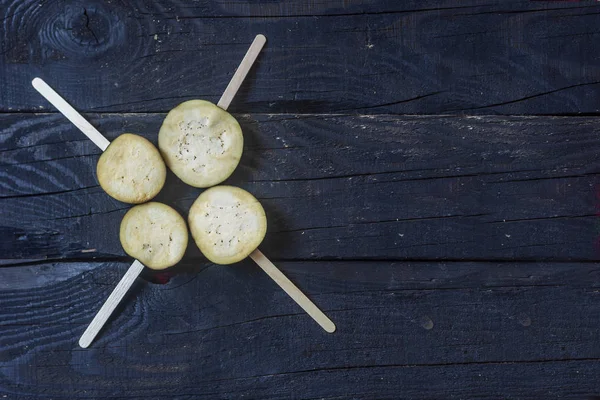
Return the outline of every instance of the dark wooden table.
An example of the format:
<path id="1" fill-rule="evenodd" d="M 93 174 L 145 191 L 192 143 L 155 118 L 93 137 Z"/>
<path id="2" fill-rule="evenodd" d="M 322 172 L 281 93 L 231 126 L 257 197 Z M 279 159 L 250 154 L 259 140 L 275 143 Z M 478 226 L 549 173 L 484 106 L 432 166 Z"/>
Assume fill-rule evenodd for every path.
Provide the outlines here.
<path id="1" fill-rule="evenodd" d="M 0 91 L 0 399 L 248 399 L 555 398 L 587 399 L 600 395 L 600 175 L 600 2 L 471 1 L 353 1 L 343 0 L 297 1 L 54 1 L 8 0 L 1 3 Z M 126 131 L 141 134 L 155 142 L 164 114 L 180 102 L 196 98 L 217 101 L 255 34 L 266 34 L 268 44 L 231 107 L 245 133 L 245 156 L 229 183 L 254 192 L 266 209 L 270 228 L 261 249 L 336 322 L 339 331 L 328 336 L 249 260 L 227 267 L 210 265 L 192 244 L 180 265 L 160 274 L 146 271 L 89 350 L 79 349 L 77 339 L 131 262 L 118 242 L 119 221 L 130 206 L 111 199 L 99 188 L 94 171 L 100 151 L 30 87 L 34 76 L 43 77 L 111 139 Z M 185 214 L 200 191 L 187 186 L 171 174 L 159 198 Z"/>

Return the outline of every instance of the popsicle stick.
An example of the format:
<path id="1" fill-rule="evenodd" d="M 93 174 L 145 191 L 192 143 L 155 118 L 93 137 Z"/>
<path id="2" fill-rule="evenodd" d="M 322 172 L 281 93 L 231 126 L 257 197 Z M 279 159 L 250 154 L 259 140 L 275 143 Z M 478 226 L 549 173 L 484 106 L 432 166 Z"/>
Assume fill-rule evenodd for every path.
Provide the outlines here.
<path id="1" fill-rule="evenodd" d="M 334 323 L 308 298 L 257 248 L 250 256 L 285 292 L 327 332 L 333 333 L 336 328 Z M 266 37 L 260 33 L 255 38 L 222 96 L 217 104 L 221 108 L 226 110 L 239 89 L 244 79 L 247 75 L 258 55 L 266 42 Z"/>
<path id="2" fill-rule="evenodd" d="M 79 340 L 79 345 L 83 348 L 87 348 L 91 343 L 102 328 L 117 306 L 128 291 L 144 268 L 144 265 L 137 260 L 135 260 L 103 305 Z"/>
<path id="3" fill-rule="evenodd" d="M 32 82 L 33 87 L 55 107 L 103 151 L 107 148 L 110 143 L 105 137 L 82 116 L 57 93 L 40 78 L 35 78 Z"/>
<path id="4" fill-rule="evenodd" d="M 335 324 L 309 299 L 258 249 L 256 249 L 250 256 L 254 262 L 260 266 L 302 309 L 306 312 L 328 333 L 333 333 L 336 329 Z"/>
<path id="5" fill-rule="evenodd" d="M 232 100 L 236 94 L 260 52 L 266 42 L 266 37 L 260 33 L 254 40 L 224 92 L 217 104 L 222 109 L 227 110 Z"/>
<path id="6" fill-rule="evenodd" d="M 79 340 L 79 345 L 83 348 L 87 348 L 102 328 L 116 307 L 133 284 L 145 266 L 136 259 L 105 302 Z M 71 106 L 43 80 L 39 78 L 35 78 L 32 82 L 33 87 L 88 137 L 95 144 L 104 152 L 110 143 L 104 136 Z"/>

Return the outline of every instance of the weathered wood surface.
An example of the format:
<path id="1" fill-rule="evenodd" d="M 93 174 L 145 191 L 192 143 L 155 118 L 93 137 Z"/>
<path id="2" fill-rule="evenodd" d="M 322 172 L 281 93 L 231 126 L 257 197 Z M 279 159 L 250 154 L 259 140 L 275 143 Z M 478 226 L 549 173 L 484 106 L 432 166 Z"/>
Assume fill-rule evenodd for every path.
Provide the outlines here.
<path id="1" fill-rule="evenodd" d="M 600 157 L 600 125 L 595 117 L 443 117 L 246 115 L 239 117 L 245 133 L 245 152 L 240 166 L 228 183 L 247 188 L 263 202 L 269 219 L 268 235 L 261 248 L 273 259 L 469 259 L 492 260 L 513 259 L 594 260 L 598 259 L 598 161 Z M 120 221 L 129 206 L 109 198 L 96 183 L 95 167 L 100 151 L 60 115 L 14 115 L 0 116 L 3 147 L 0 171 L 1 245 L 3 263 L 18 262 L 19 258 L 40 259 L 125 256 L 117 239 Z M 111 139 L 125 131 L 141 133 L 155 142 L 164 114 L 89 115 L 94 123 Z M 190 188 L 171 175 L 158 199 L 173 204 L 184 216 L 201 190 Z M 201 256 L 191 241 L 189 257 Z"/>
<path id="2" fill-rule="evenodd" d="M 0 0 L 0 399 L 251 399 L 554 398 L 591 399 L 600 395 L 600 241 L 598 167 L 600 148 L 600 3 L 474 0 L 459 2 L 448 0 L 194 1 Z M 335 321 L 339 331 L 328 336 L 249 260 L 227 268 L 210 265 L 192 244 L 181 264 L 160 274 L 145 271 L 90 350 L 79 349 L 77 339 L 131 262 L 118 243 L 119 220 L 129 207 L 106 196 L 96 182 L 95 167 L 100 151 L 41 98 L 29 85 L 34 75 L 44 78 L 111 139 L 123 132 L 141 133 L 154 142 L 164 113 L 187 98 L 218 100 L 253 37 L 259 32 L 268 36 L 268 44 L 231 107 L 246 132 L 243 162 L 228 182 L 249 189 L 265 205 L 270 229 L 261 249 Z M 201 190 L 189 188 L 171 175 L 159 198 L 185 214 Z"/>
<path id="3" fill-rule="evenodd" d="M 0 269 L 0 302 L 3 316 L 0 325 L 0 392 L 13 399 L 29 399 L 37 395 L 55 399 L 95 398 L 150 399 L 210 399 L 253 398 L 276 399 L 350 398 L 371 399 L 428 398 L 562 398 L 585 399 L 600 392 L 599 367 L 600 269 L 596 263 L 375 262 L 282 262 L 279 266 L 336 321 L 338 332 L 328 336 L 249 260 L 233 266 L 220 267 L 201 262 L 188 266 L 195 270 L 177 275 L 163 286 L 140 281 L 92 349 L 78 349 L 76 341 L 95 311 L 129 265 L 125 263 L 52 263 Z"/>
<path id="4" fill-rule="evenodd" d="M 82 111 L 168 111 L 176 102 L 199 97 L 217 102 L 255 33 L 264 33 L 270 40 L 254 71 L 231 107 L 233 112 L 306 113 L 353 112 L 364 113 L 408 113 L 551 114 L 598 113 L 600 109 L 600 62 L 598 47 L 600 37 L 600 3 L 594 1 L 566 2 L 469 0 L 465 1 L 355 1 L 339 0 L 307 1 L 141 1 L 65 1 L 6 0 L 2 1 L 0 51 L 0 111 L 29 111 L 49 108 L 44 100 L 28 88 L 32 77 L 38 75 L 61 88 L 61 93 Z"/>

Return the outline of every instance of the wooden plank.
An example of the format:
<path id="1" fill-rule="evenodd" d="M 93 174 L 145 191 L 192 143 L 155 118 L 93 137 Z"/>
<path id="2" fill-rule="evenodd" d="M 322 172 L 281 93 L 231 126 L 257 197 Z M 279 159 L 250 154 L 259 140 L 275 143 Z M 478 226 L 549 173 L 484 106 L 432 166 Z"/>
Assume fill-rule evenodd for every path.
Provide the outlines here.
<path id="1" fill-rule="evenodd" d="M 226 0 L 192 3 L 171 0 L 114 2 L 92 0 L 81 3 L 4 0 L 1 8 L 2 32 L 0 47 L 0 111 L 49 110 L 47 103 L 28 84 L 34 76 L 41 76 L 80 111 L 167 111 L 183 100 L 203 98 L 216 102 L 254 36 L 261 32 L 271 39 L 250 79 L 242 87 L 242 94 L 232 105 L 233 112 L 310 113 L 339 112 L 382 113 L 474 113 L 529 114 L 600 113 L 600 39 L 600 4 L 596 2 L 556 2 L 469 0 L 458 5 L 451 1 L 373 1 L 350 2 L 342 0 L 279 2 L 233 2 Z"/>
<path id="2" fill-rule="evenodd" d="M 282 262 L 279 267 L 337 322 L 338 330 L 333 336 L 324 333 L 267 277 L 249 260 L 226 268 L 204 263 L 185 263 L 166 285 L 156 285 L 140 280 L 98 340 L 88 351 L 77 348 L 77 340 L 96 308 L 119 279 L 129 263 L 47 263 L 0 269 L 0 392 L 11 398 L 49 397 L 59 399 L 91 397 L 106 398 L 266 398 L 337 398 L 386 399 L 409 398 L 498 398 L 549 397 L 580 398 L 600 392 L 599 308 L 600 304 L 600 270 L 596 263 L 374 262 Z"/>
<path id="3" fill-rule="evenodd" d="M 598 174 L 596 166 L 600 157 L 600 126 L 596 118 L 512 117 L 323 116 L 240 115 L 245 137 L 245 151 L 240 166 L 228 183 L 246 188 L 260 199 L 266 209 L 269 222 L 267 237 L 260 249 L 274 259 L 513 259 L 596 260 L 598 256 Z M 118 238 L 119 223 L 129 206 L 110 199 L 96 184 L 95 165 L 100 151 L 59 115 L 6 115 L 0 116 L 2 144 L 0 175 L 0 255 L 5 260 L 75 257 L 124 257 Z M 125 131 L 141 133 L 154 142 L 164 114 L 91 114 L 92 121 L 110 140 Z M 166 186 L 157 199 L 173 206 L 184 215 L 201 190 L 190 188 L 169 174 Z M 192 244 L 187 257 L 202 257 Z"/>

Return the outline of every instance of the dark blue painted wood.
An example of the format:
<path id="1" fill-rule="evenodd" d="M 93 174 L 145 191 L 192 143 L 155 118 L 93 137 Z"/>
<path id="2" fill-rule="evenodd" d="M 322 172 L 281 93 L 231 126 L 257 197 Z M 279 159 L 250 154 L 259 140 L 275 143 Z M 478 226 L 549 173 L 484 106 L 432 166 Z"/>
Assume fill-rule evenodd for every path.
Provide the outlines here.
<path id="1" fill-rule="evenodd" d="M 264 1 L 64 1 L 0 0 L 0 300 L 0 399 L 251 399 L 554 398 L 590 399 L 600 395 L 598 225 L 598 179 L 600 79 L 600 2 L 592 2 L 379 0 Z M 269 43 L 232 106 L 245 132 L 245 155 L 230 183 L 247 188 L 263 202 L 269 219 L 269 232 L 261 248 L 337 323 L 338 333 L 327 336 L 249 260 L 226 268 L 209 264 L 192 245 L 180 265 L 158 274 L 146 270 L 90 350 L 79 349 L 77 339 L 130 263 L 117 241 L 118 224 L 129 206 L 110 199 L 99 189 L 94 174 L 99 150 L 50 107 L 29 85 L 33 76 L 43 76 L 111 139 L 124 131 L 140 133 L 154 142 L 164 113 L 183 100 L 194 98 L 217 100 L 256 33 L 267 34 Z M 200 190 L 187 187 L 171 175 L 159 198 L 185 214 Z M 545 114 L 495 117 L 484 114 Z"/>
<path id="2" fill-rule="evenodd" d="M 310 1 L 141 1 L 24 1 L 4 0 L 0 54 L 0 111 L 49 109 L 46 103 L 29 86 L 32 76 L 39 75 L 62 88 L 63 93 L 80 109 L 91 111 L 168 111 L 179 101 L 201 97 L 216 103 L 255 34 L 264 33 L 270 40 L 254 71 L 231 107 L 235 112 L 306 113 L 356 112 L 361 113 L 440 113 L 517 114 L 598 113 L 600 109 L 600 4 L 594 1 L 564 2 L 471 0 L 458 3 L 451 1 L 348 1 L 340 0 Z"/>
<path id="3" fill-rule="evenodd" d="M 556 397 L 578 399 L 600 392 L 599 340 L 600 270 L 594 263 L 341 262 L 284 262 L 279 266 L 334 319 L 339 332 L 328 336 L 250 261 L 227 267 L 199 263 L 187 266 L 190 270 L 174 276 L 166 285 L 156 285 L 140 280 L 117 313 L 90 349 L 79 349 L 77 341 L 94 312 L 126 270 L 126 263 L 49 263 L 0 269 L 0 303 L 3 307 L 0 328 L 0 393 L 19 399 L 39 398 L 68 399 L 80 398 L 225 399 L 242 397 L 272 399 L 354 398 L 369 399 L 432 398 L 503 398 Z"/>
<path id="4" fill-rule="evenodd" d="M 405 259 L 551 260 L 598 260 L 598 172 L 600 126 L 596 118 L 548 117 L 394 117 L 259 115 L 240 116 L 246 139 L 242 164 L 227 183 L 247 188 L 263 202 L 269 220 L 268 233 L 262 248 L 274 259 L 366 259 L 389 260 Z M 0 206 L 1 245 L 3 258 L 9 264 L 21 258 L 36 259 L 75 257 L 124 257 L 118 238 L 119 221 L 130 206 L 109 198 L 96 183 L 95 168 L 100 151 L 63 117 L 57 114 L 36 116 L 17 114 L 0 117 L 4 128 L 0 130 L 6 150 L 2 151 Z M 154 142 L 164 114 L 109 115 L 91 116 L 93 122 L 112 139 L 124 131 L 142 133 Z M 184 216 L 201 190 L 188 187 L 170 173 L 165 187 L 156 199 L 175 206 Z M 188 257 L 202 257 L 191 241 Z"/>

